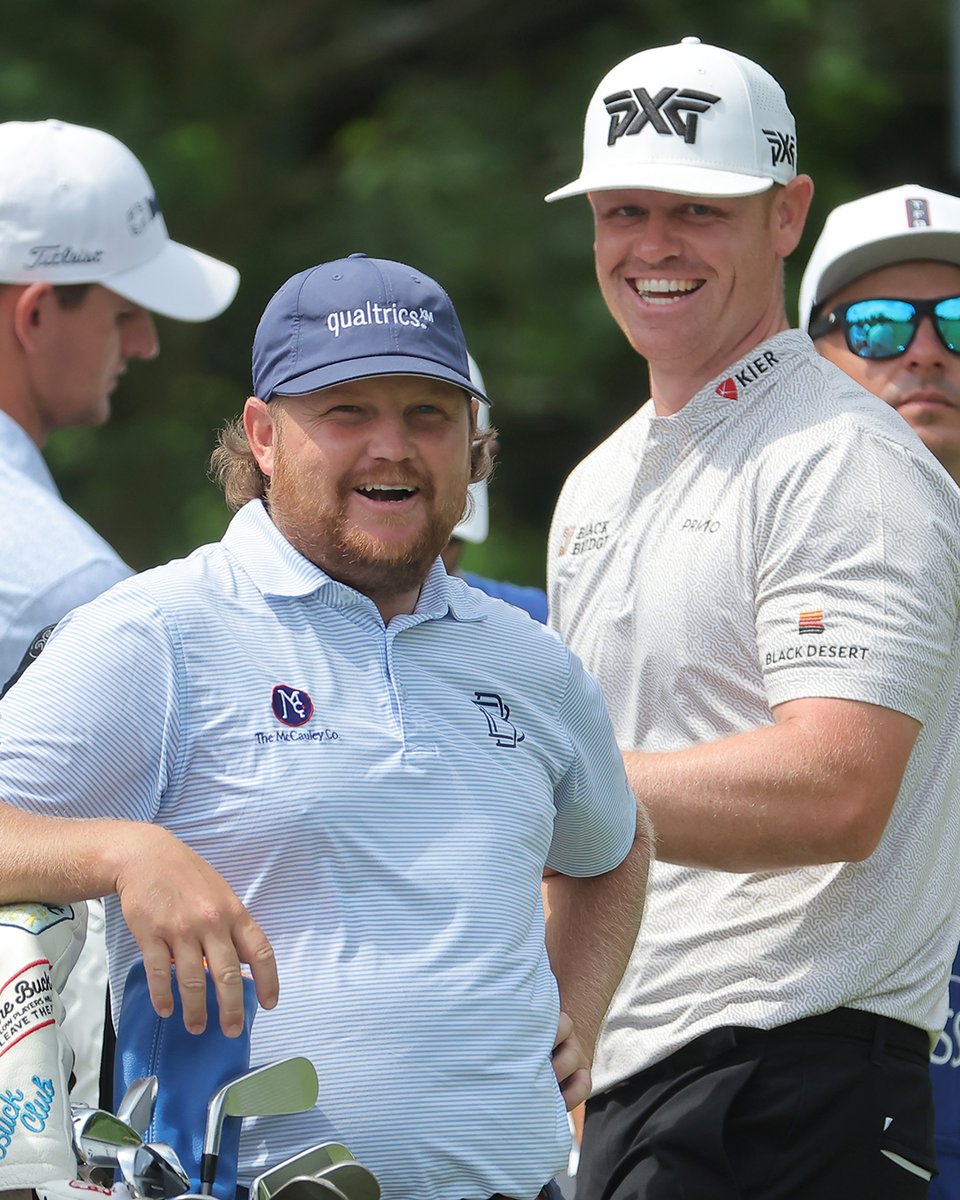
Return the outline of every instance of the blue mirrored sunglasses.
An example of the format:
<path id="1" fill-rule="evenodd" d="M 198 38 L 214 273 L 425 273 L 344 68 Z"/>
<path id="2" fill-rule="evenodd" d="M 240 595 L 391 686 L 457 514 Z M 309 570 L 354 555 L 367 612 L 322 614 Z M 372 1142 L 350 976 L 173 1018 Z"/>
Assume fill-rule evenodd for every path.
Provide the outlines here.
<path id="1" fill-rule="evenodd" d="M 810 337 L 817 338 L 842 327 L 847 345 L 851 352 L 864 359 L 889 359 L 904 354 L 916 335 L 921 319 L 929 317 L 942 344 L 951 353 L 960 354 L 960 295 L 929 300 L 913 300 L 886 298 L 865 299 L 839 306 L 812 319 L 809 328 Z"/>

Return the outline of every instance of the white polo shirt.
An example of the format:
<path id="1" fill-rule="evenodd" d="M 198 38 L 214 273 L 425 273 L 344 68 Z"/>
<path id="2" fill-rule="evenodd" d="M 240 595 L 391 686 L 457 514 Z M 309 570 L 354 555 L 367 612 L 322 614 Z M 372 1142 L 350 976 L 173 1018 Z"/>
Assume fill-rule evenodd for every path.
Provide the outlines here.
<path id="1" fill-rule="evenodd" d="M 957 488 L 900 417 L 817 355 L 805 334 L 786 331 L 754 350 L 672 416 L 658 417 L 649 402 L 575 469 L 562 491 L 549 539 L 551 621 L 600 682 L 621 746 L 646 751 L 676 750 L 770 724 L 775 704 L 817 695 L 865 701 L 909 714 L 923 725 L 884 836 L 868 861 L 745 874 L 655 864 L 641 935 L 602 1038 L 595 1083 L 605 1089 L 717 1025 L 771 1026 L 844 1005 L 874 1011 L 938 1032 L 944 1020 L 947 970 L 958 940 L 960 729 L 960 506 Z"/>
<path id="2" fill-rule="evenodd" d="M 557 636 L 521 612 L 448 577 L 437 560 L 415 611 L 384 624 L 371 600 L 332 579 L 291 549 L 256 501 L 235 517 L 222 542 L 124 583 L 69 618 L 0 706 L 0 794 L 33 811 L 159 822 L 192 846 L 227 878 L 274 944 L 282 983 L 280 1006 L 255 1017 L 251 1058 L 254 1066 L 297 1052 L 313 1058 L 321 1080 L 318 1107 L 310 1114 L 246 1122 L 241 1149 L 241 1180 L 317 1141 L 341 1140 L 378 1175 L 388 1200 L 442 1200 L 533 1194 L 566 1163 L 570 1134 L 551 1063 L 559 1001 L 545 952 L 540 883 L 544 864 L 571 875 L 596 875 L 619 865 L 633 842 L 635 807 L 599 691 Z M 116 998 L 136 950 L 113 901 L 107 904 L 112 989 Z"/>

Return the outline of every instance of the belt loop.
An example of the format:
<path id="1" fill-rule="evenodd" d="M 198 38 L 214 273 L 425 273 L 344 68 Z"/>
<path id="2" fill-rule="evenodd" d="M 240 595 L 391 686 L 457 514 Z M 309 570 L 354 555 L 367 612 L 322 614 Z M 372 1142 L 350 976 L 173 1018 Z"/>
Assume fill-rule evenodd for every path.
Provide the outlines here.
<path id="1" fill-rule="evenodd" d="M 878 1063 L 883 1059 L 886 1043 L 886 1018 L 880 1015 L 876 1015 L 875 1020 L 872 1044 L 871 1059 L 874 1063 Z"/>

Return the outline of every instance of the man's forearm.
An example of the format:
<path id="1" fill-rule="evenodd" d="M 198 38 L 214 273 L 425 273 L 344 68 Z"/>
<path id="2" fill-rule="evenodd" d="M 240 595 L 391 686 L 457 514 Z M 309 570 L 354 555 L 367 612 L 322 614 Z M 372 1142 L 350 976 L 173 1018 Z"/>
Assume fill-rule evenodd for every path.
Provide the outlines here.
<path id="1" fill-rule="evenodd" d="M 627 773 L 637 799 L 647 805 L 656 828 L 658 858 L 676 864 L 739 872 L 865 859 L 882 835 L 920 726 L 902 713 L 861 702 L 814 698 L 779 705 L 775 724 L 672 752 L 623 752 Z"/>
<path id="2" fill-rule="evenodd" d="M 116 885 L 118 844 L 124 831 L 132 836 L 140 831 L 137 823 L 108 820 L 78 820 L 45 816 L 22 811 L 9 805 L 0 803 L 0 843 L 4 848 L 3 862 L 0 868 L 0 902 L 35 900 L 39 902 L 61 904 L 99 897 L 112 893 Z"/>
<path id="3" fill-rule="evenodd" d="M 582 878 L 550 873 L 543 880 L 547 949 L 560 994 L 562 1009 L 569 1014 L 585 1052 L 592 1055 L 605 1012 L 624 972 L 636 939 L 643 910 L 647 875 L 652 854 L 653 836 L 647 814 L 640 806 L 635 841 L 625 860 L 616 869 L 599 876 Z"/>

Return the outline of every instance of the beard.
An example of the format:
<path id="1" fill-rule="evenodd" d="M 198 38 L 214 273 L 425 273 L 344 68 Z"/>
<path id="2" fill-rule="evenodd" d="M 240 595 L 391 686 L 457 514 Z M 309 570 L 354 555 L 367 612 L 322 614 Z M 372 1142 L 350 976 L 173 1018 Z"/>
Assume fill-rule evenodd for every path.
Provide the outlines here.
<path id="1" fill-rule="evenodd" d="M 469 469 L 465 464 L 462 483 L 450 488 L 450 495 L 439 497 L 434 483 L 406 467 L 390 467 L 389 480 L 379 480 L 367 473 L 362 480 L 342 480 L 334 483 L 324 474 L 306 474 L 288 459 L 281 445 L 276 450 L 273 475 L 265 502 L 273 522 L 295 549 L 331 577 L 372 598 L 389 599 L 420 588 L 465 510 Z M 351 522 L 347 510 L 348 499 L 359 483 L 389 482 L 418 488 L 428 510 L 427 521 L 403 544 L 388 543 Z M 389 501 L 384 501 L 384 518 L 389 524 Z M 406 518 L 397 514 L 398 527 Z"/>

